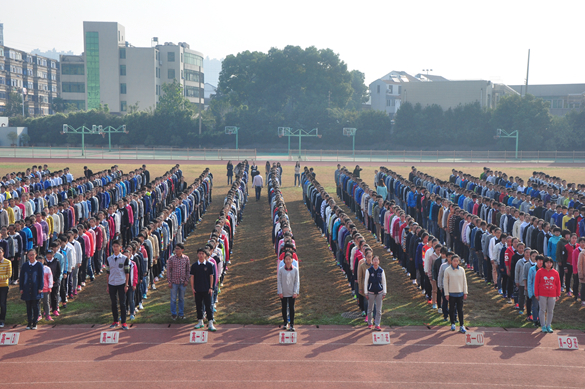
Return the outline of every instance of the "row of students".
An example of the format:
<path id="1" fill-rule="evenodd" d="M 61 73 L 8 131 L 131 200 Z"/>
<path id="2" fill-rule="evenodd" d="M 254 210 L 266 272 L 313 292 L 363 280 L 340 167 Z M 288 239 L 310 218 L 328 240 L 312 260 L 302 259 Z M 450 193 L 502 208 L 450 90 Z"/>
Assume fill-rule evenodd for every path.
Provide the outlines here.
<path id="1" fill-rule="evenodd" d="M 451 329 L 455 330 L 456 320 L 460 325 L 460 332 L 466 332 L 463 320 L 463 302 L 468 294 L 465 270 L 459 264 L 459 256 L 455 254 L 439 243 L 439 239 L 431 235 L 416 223 L 415 219 L 392 200 L 387 200 L 369 187 L 363 180 L 339 164 L 334 176 L 338 189 L 338 195 L 356 214 L 360 220 L 376 239 L 395 259 L 399 259 L 404 270 L 430 303 L 443 314 L 446 322 L 449 313 L 451 321 Z M 383 180 L 378 179 L 377 189 L 383 194 L 385 187 Z"/>
<path id="2" fill-rule="evenodd" d="M 283 329 L 295 332 L 294 324 L 295 322 L 295 301 L 299 297 L 300 289 L 300 284 L 299 261 L 296 252 L 296 244 L 290 223 L 285 202 L 280 189 L 280 173 L 277 166 L 273 166 L 270 170 L 267 183 L 268 193 L 268 201 L 270 205 L 270 215 L 272 222 L 272 240 L 274 247 L 276 259 L 277 279 L 277 293 L 281 301 L 281 307 L 283 322 Z"/>
<path id="3" fill-rule="evenodd" d="M 305 166 L 301 179 L 303 190 L 304 201 L 316 224 L 325 238 L 338 264 L 347 278 L 351 292 L 356 300 L 369 329 L 381 330 L 381 321 L 383 300 L 387 293 L 386 274 L 380 266 L 380 260 L 378 256 L 374 256 L 372 248 L 366 243 L 366 239 L 357 229 L 351 219 L 317 181 L 313 172 Z"/>

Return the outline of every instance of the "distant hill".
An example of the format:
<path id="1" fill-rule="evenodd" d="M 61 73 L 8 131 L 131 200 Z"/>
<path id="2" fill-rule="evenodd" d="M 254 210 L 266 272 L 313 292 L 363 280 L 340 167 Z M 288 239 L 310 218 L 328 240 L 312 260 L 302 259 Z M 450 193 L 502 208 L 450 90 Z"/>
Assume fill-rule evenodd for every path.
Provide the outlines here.
<path id="1" fill-rule="evenodd" d="M 53 49 L 48 51 L 44 51 L 44 52 L 39 49 L 35 49 L 31 51 L 31 54 L 35 54 L 43 56 L 49 58 L 53 59 L 58 60 L 60 55 L 73 55 L 75 54 L 71 51 L 66 52 L 62 51 L 57 51 L 54 47 Z"/>

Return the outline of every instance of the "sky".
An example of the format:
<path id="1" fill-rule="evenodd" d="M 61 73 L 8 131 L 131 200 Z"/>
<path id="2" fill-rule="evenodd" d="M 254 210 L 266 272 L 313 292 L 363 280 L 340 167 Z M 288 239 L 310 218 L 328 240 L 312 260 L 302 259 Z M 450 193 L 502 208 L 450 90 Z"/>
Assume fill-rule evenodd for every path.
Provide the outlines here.
<path id="1" fill-rule="evenodd" d="M 83 52 L 82 21 L 115 21 L 126 27 L 126 40 L 135 46 L 150 46 L 151 38 L 158 37 L 160 42 L 188 42 L 192 48 L 211 58 L 221 58 L 247 50 L 267 52 L 272 47 L 283 48 L 288 45 L 305 47 L 330 48 L 352 69 L 365 73 L 367 85 L 394 69 L 415 75 L 425 69 L 433 69 L 429 74 L 440 75 L 451 80 L 488 80 L 513 85 L 525 83 L 528 49 L 531 49 L 529 84 L 585 83 L 585 52 L 582 45 L 582 16 L 585 10 L 585 1 L 579 0 L 553 2 L 516 0 L 482 2 L 457 0 L 402 2 L 391 0 L 348 1 L 300 0 L 285 2 L 261 0 L 217 0 L 205 1 L 195 0 L 139 1 L 117 0 L 57 0 L 49 2 L 36 1 L 24 13 L 20 1 L 3 2 L 0 12 L 0 23 L 4 23 L 4 38 L 6 46 L 28 51 L 35 49 Z"/>

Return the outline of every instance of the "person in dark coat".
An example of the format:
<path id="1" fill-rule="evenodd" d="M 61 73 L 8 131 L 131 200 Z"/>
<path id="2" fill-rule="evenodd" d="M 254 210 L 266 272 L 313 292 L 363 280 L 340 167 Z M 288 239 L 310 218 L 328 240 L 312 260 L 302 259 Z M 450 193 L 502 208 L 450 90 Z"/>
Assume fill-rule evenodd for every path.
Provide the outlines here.
<path id="1" fill-rule="evenodd" d="M 23 264 L 20 275 L 20 287 L 21 299 L 26 302 L 27 310 L 27 316 L 28 322 L 27 329 L 36 329 L 39 313 L 39 301 L 42 297 L 42 292 L 44 285 L 44 274 L 42 262 L 37 261 L 37 253 L 35 249 L 32 249 L 27 252 L 27 257 L 28 261 Z"/>

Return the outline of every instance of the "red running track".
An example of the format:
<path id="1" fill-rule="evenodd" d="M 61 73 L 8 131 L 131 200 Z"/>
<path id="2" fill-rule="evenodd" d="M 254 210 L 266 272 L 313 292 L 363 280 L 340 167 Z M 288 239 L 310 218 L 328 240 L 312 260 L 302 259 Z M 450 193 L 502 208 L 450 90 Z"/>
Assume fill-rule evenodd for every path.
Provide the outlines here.
<path id="1" fill-rule="evenodd" d="M 486 344 L 480 347 L 465 346 L 464 335 L 452 332 L 447 328 L 407 327 L 385 328 L 391 335 L 391 345 L 372 345 L 371 330 L 346 326 L 299 326 L 297 345 L 278 345 L 278 328 L 268 326 L 222 325 L 216 333 L 209 333 L 208 344 L 189 344 L 189 333 L 193 327 L 185 325 L 158 325 L 140 324 L 121 334 L 119 344 L 99 344 L 100 333 L 106 326 L 81 325 L 42 327 L 35 331 L 24 331 L 22 326 L 3 330 L 21 332 L 19 344 L 15 346 L 0 346 L 0 365 L 2 387 L 28 387 L 155 388 L 168 388 L 198 384 L 208 388 L 375 388 L 435 388 L 439 387 L 462 388 L 474 387 L 523 388 L 585 388 L 584 350 L 558 350 L 557 335 L 577 336 L 580 344 L 585 345 L 585 334 L 580 331 L 564 331 L 548 334 L 522 329 L 483 328 Z"/>

